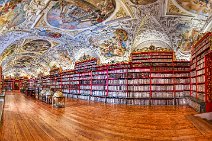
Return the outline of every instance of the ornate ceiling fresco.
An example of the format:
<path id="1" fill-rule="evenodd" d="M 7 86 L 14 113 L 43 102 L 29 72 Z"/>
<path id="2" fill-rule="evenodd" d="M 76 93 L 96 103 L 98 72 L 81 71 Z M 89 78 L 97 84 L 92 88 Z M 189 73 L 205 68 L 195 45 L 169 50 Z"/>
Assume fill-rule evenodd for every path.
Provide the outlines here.
<path id="1" fill-rule="evenodd" d="M 73 30 L 78 29 L 90 27 L 90 26 L 95 25 L 104 21 L 105 20 L 114 12 L 115 8 L 115 1 L 113 0 L 76 0 L 62 0 L 64 1 L 59 1 L 54 4 L 47 14 L 47 22 L 52 26 L 57 28 Z"/>
<path id="2" fill-rule="evenodd" d="M 207 16 L 210 16 L 212 12 L 212 1 L 210 0 L 176 0 L 177 4 L 181 5 L 179 6 L 181 7 L 189 12 L 196 14 Z"/>
<path id="3" fill-rule="evenodd" d="M 96 48 L 100 50 L 100 55 L 104 56 L 106 58 L 111 58 L 115 56 L 121 57 L 124 56 L 127 51 L 129 51 L 129 49 L 127 45 L 128 39 L 128 34 L 125 30 L 121 29 L 117 29 L 113 30 L 107 30 L 107 32 L 112 32 L 106 36 L 93 36 L 89 38 L 89 42 L 92 47 L 93 45 L 93 48 Z M 105 32 L 103 29 L 102 33 Z"/>
<path id="4" fill-rule="evenodd" d="M 129 60 L 130 53 L 135 50 L 142 50 L 152 45 L 158 48 L 168 48 L 174 50 L 176 55 L 177 59 L 189 60 L 191 47 L 192 43 L 204 32 L 211 31 L 212 27 L 212 0 L 0 0 L 0 59 L 3 69 L 4 76 L 21 76 L 25 75 L 32 76 L 36 76 L 40 73 L 48 74 L 51 66 L 56 64 L 64 69 L 70 69 L 74 68 L 74 63 L 79 60 L 82 56 L 87 55 L 99 58 L 101 63 L 115 63 Z"/>
<path id="5" fill-rule="evenodd" d="M 39 53 L 37 52 L 42 53 L 43 53 L 51 47 L 51 43 L 48 41 L 40 39 L 36 39 L 38 40 L 34 40 L 29 42 L 23 45 L 25 46 L 21 47 L 24 48 L 22 49 L 28 52 L 34 52 Z"/>
<path id="6" fill-rule="evenodd" d="M 9 28 L 16 26 L 24 22 L 27 19 L 25 18 L 26 12 L 25 5 L 27 5 L 29 4 L 31 0 L 0 0 L 0 29 L 4 27 L 5 24 L 7 24 L 6 27 Z"/>

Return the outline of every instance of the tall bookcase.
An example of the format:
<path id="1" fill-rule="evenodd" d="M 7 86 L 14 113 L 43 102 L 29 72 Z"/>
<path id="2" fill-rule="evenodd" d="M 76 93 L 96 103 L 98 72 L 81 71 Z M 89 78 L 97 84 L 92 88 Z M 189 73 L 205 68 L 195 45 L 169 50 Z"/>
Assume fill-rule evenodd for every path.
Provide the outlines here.
<path id="1" fill-rule="evenodd" d="M 182 105 L 187 104 L 187 97 L 190 97 L 190 62 L 188 61 L 173 61 L 174 71 L 173 81 L 174 87 L 174 92 L 175 102 L 179 104 L 176 105 Z"/>
<path id="2" fill-rule="evenodd" d="M 131 75 L 137 76 L 130 80 L 130 90 L 135 89 L 132 91 L 130 91 L 131 96 L 139 97 L 142 101 L 139 103 L 154 105 L 182 105 L 186 104 L 185 97 L 189 94 L 189 81 L 190 75 L 189 73 L 190 69 L 189 65 L 190 65 L 188 61 L 174 61 L 174 52 L 170 51 L 164 51 L 160 52 L 156 51 L 152 52 L 136 52 L 131 54 L 132 62 L 132 67 L 130 70 Z"/>
<path id="3" fill-rule="evenodd" d="M 103 65 L 101 66 L 97 66 L 95 71 L 92 71 L 91 78 L 92 82 L 91 83 L 91 93 L 92 91 L 90 98 L 90 100 L 95 101 L 99 101 L 106 102 L 106 99 L 105 99 L 108 95 L 108 80 L 109 82 L 108 77 L 108 67 L 107 65 Z"/>
<path id="4" fill-rule="evenodd" d="M 194 108 L 195 110 L 199 112 L 212 111 L 211 107 L 211 103 L 208 98 L 210 94 L 210 91 L 207 86 L 210 86 L 210 71 L 209 69 L 211 65 L 212 64 L 208 64 L 212 61 L 209 60 L 211 59 L 210 57 L 212 46 L 212 33 L 210 32 L 208 33 L 207 33 L 199 40 L 192 46 L 191 57 L 191 96 L 188 102 L 190 106 Z"/>
<path id="5" fill-rule="evenodd" d="M 128 71 L 130 66 L 129 63 L 117 63 L 119 64 L 114 64 L 108 65 L 107 73 L 106 86 L 106 102 L 109 103 L 117 103 L 124 104 L 127 102 L 128 94 Z"/>
<path id="6" fill-rule="evenodd" d="M 212 64 L 211 66 L 212 62 L 212 52 L 208 53 L 205 57 L 205 79 L 206 77 L 205 84 L 206 84 L 204 90 L 205 88 L 205 96 L 206 94 L 205 98 L 206 106 L 206 111 L 210 111 L 211 113 L 212 109 Z"/>

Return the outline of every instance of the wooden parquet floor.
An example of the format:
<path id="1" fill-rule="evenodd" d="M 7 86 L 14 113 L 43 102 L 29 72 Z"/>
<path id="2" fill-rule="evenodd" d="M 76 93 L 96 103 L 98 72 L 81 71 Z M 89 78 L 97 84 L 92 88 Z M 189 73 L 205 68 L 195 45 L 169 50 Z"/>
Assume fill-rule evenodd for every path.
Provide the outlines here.
<path id="1" fill-rule="evenodd" d="M 212 133 L 205 134 L 201 133 L 187 117 L 188 116 L 196 113 L 192 108 L 180 106 L 181 107 L 168 106 L 164 107 L 160 106 L 151 107 L 145 106 L 137 106 L 113 105 L 101 103 L 97 103 L 80 100 L 67 99 L 66 104 L 66 108 L 59 109 L 53 108 L 49 105 L 21 94 L 16 95 L 6 95 L 6 100 L 3 117 L 3 123 L 1 129 L 0 140 L 3 141 L 67 141 L 71 140 L 76 141 L 85 141 L 89 140 L 100 141 L 115 141 L 136 140 L 140 141 L 151 140 L 179 140 L 192 141 L 196 140 L 203 141 L 212 140 Z"/>

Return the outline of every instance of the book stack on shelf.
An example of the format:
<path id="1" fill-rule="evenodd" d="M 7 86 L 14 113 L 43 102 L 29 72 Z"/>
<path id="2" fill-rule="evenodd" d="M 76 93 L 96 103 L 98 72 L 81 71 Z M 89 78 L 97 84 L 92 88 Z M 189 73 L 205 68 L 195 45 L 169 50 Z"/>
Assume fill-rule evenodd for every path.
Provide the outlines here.
<path id="1" fill-rule="evenodd" d="M 131 54 L 131 62 L 132 60 L 131 69 L 127 72 L 129 72 L 128 75 L 129 81 L 128 79 L 129 85 L 128 83 L 129 97 L 128 104 L 148 105 L 150 104 L 150 98 L 152 94 L 151 91 L 151 69 L 150 70 L 151 64 L 151 57 L 149 53 L 143 52 L 135 52 Z"/>
<path id="2" fill-rule="evenodd" d="M 152 50 L 148 52 L 136 52 L 131 54 L 132 66 L 128 71 L 128 76 L 134 75 L 136 77 L 132 77 L 128 80 L 129 90 L 129 96 L 132 100 L 133 104 L 138 103 L 142 105 L 182 105 L 186 104 L 185 96 L 189 94 L 189 88 L 190 72 L 189 74 L 190 69 L 190 65 L 189 61 L 174 61 L 174 55 L 173 51 L 167 49 L 167 50 L 160 51 Z M 155 48 L 153 45 L 149 48 Z"/>
<path id="3" fill-rule="evenodd" d="M 80 93 L 80 74 L 79 73 L 75 73 L 71 75 L 70 78 L 69 84 L 70 88 L 70 93 L 68 94 L 71 94 L 72 98 L 78 98 L 78 96 Z"/>
<path id="4" fill-rule="evenodd" d="M 211 64 L 206 66 L 210 61 L 210 57 L 207 58 L 207 54 L 210 54 L 211 50 L 212 42 L 212 33 L 208 32 L 210 33 L 206 33 L 201 39 L 197 41 L 197 43 L 192 46 L 191 57 L 191 95 L 192 97 L 188 99 L 188 101 L 189 105 L 199 112 L 204 112 L 209 110 L 206 109 L 207 99 L 206 87 L 208 84 L 209 79 L 205 76 L 209 76 L 211 75 L 206 75 L 207 66 L 209 68 Z"/>
<path id="5" fill-rule="evenodd" d="M 106 99 L 105 98 L 107 95 L 107 90 L 106 92 L 108 81 L 108 70 L 107 72 L 108 68 L 107 65 L 103 65 L 105 66 L 100 66 L 96 67 L 96 71 L 92 71 L 91 74 L 91 80 L 92 78 L 91 85 L 91 93 L 92 91 L 90 98 L 90 100 L 95 101 L 105 102 Z"/>
<path id="6" fill-rule="evenodd" d="M 28 78 L 27 88 L 30 90 L 34 90 L 36 85 L 36 79 L 32 78 L 30 78 L 29 80 Z"/>
<path id="7" fill-rule="evenodd" d="M 79 94 L 78 98 L 88 100 L 90 96 L 91 94 L 92 96 L 92 72 L 83 72 L 79 74 L 79 92 L 80 96 Z"/>
<path id="8" fill-rule="evenodd" d="M 122 104 L 126 103 L 126 99 L 128 96 L 128 72 L 129 64 L 127 63 L 120 63 L 116 64 L 108 65 L 108 69 L 107 81 L 106 89 L 107 103 L 118 103 Z"/>
<path id="9" fill-rule="evenodd" d="M 186 97 L 190 96 L 190 61 L 175 61 L 173 62 L 174 66 L 174 74 L 173 78 L 174 88 L 174 94 L 176 105 L 185 105 L 187 104 L 186 99 Z"/>
<path id="10" fill-rule="evenodd" d="M 51 84 L 50 86 L 50 79 L 51 79 L 50 75 L 46 76 L 41 77 L 42 83 L 41 81 L 42 85 L 41 89 L 50 88 Z"/>
<path id="11" fill-rule="evenodd" d="M 19 84 L 20 92 L 25 93 L 27 86 L 26 88 L 28 81 L 28 77 L 20 77 L 19 80 Z"/>
<path id="12" fill-rule="evenodd" d="M 152 64 L 151 69 L 151 87 L 151 105 L 174 105 L 175 103 L 174 98 L 173 73 L 173 55 L 174 55 L 172 51 L 168 51 L 166 52 L 152 52 L 151 55 L 151 60 Z"/>
<path id="13" fill-rule="evenodd" d="M 72 81 L 74 71 L 70 70 L 72 71 L 64 71 L 64 72 L 60 74 L 61 78 L 61 89 L 63 93 L 66 97 L 69 97 L 69 95 L 71 91 L 71 85 L 70 85 Z"/>
<path id="14" fill-rule="evenodd" d="M 35 96 L 36 84 L 36 79 L 35 78 L 32 78 L 28 79 L 28 80 L 26 84 L 26 89 L 25 94 L 27 95 L 34 96 L 35 98 L 36 94 Z"/>
<path id="15" fill-rule="evenodd" d="M 106 92 L 107 87 L 106 86 L 108 82 L 107 71 L 104 70 L 98 70 L 94 72 L 92 72 L 92 96 L 106 97 L 105 96 L 107 95 Z M 105 69 L 107 70 L 107 68 Z"/>
<path id="16" fill-rule="evenodd" d="M 150 68 L 135 67 L 137 68 L 132 68 L 128 70 L 128 102 L 126 103 L 130 104 L 147 105 L 149 105 L 150 91 L 151 93 L 150 84 L 151 86 L 150 79 Z"/>

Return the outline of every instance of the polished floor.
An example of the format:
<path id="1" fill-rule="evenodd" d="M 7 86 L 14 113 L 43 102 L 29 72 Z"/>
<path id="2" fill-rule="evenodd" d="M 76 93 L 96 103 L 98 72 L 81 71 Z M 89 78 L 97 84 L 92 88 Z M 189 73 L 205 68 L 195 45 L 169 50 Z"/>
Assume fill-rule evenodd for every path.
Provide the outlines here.
<path id="1" fill-rule="evenodd" d="M 190 141 L 200 140 L 198 141 L 212 140 L 212 133 L 205 134 L 195 127 L 195 126 L 187 116 L 195 114 L 197 113 L 189 107 L 174 107 L 170 106 L 162 107 L 158 106 L 154 107 L 132 106 L 120 105 L 114 105 L 89 102 L 81 100 L 75 100 L 69 99 L 66 103 L 66 108 L 59 109 L 53 108 L 49 105 L 29 97 L 27 97 L 22 94 L 16 94 L 12 93 L 7 95 L 3 117 L 3 123 L 1 129 L 0 140 L 3 141 L 65 141 L 69 140 L 78 141 L 90 140 L 99 141 L 104 140 L 111 141 L 134 140 L 142 141 L 149 140 L 181 140 Z"/>

